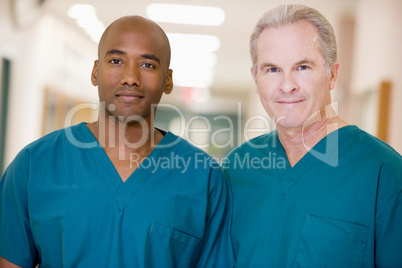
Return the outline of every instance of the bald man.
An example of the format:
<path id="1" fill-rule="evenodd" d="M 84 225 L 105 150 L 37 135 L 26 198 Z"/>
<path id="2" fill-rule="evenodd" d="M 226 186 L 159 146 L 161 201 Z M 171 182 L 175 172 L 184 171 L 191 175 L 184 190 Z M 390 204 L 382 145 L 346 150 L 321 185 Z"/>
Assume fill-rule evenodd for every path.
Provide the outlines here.
<path id="1" fill-rule="evenodd" d="M 219 167 L 208 155 L 171 133 L 154 128 L 153 123 L 157 106 L 163 94 L 169 94 L 173 87 L 169 42 L 163 30 L 153 22 L 141 17 L 121 17 L 107 28 L 99 42 L 98 57 L 94 64 L 91 81 L 98 89 L 100 102 L 98 120 L 92 123 L 83 123 L 54 132 L 26 146 L 9 166 L 0 182 L 0 267 L 73 267 L 232 267 L 235 262 L 230 238 L 231 200 L 230 192 Z"/>

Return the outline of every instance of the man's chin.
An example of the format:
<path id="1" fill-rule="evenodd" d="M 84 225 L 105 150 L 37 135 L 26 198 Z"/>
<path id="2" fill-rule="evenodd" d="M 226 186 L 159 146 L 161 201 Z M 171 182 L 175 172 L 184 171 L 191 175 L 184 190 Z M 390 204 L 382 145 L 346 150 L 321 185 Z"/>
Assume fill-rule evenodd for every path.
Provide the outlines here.
<path id="1" fill-rule="evenodd" d="M 133 124 L 141 124 L 147 121 L 144 118 L 144 117 L 137 115 L 131 115 L 129 116 L 118 116 L 117 119 L 122 123 L 130 125 Z"/>

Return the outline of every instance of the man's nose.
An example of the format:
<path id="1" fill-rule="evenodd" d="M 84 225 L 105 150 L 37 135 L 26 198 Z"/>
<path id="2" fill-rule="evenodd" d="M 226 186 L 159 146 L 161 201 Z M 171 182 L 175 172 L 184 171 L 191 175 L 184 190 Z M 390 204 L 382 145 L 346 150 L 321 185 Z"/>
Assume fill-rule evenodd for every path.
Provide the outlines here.
<path id="1" fill-rule="evenodd" d="M 139 87 L 141 84 L 141 77 L 139 68 L 131 65 L 132 66 L 127 66 L 124 71 L 123 77 L 121 81 L 121 84 L 126 84 L 130 86 L 135 86 Z"/>
<path id="2" fill-rule="evenodd" d="M 290 72 L 284 74 L 281 82 L 280 87 L 281 90 L 286 93 L 289 93 L 298 89 L 298 87 L 293 74 Z"/>

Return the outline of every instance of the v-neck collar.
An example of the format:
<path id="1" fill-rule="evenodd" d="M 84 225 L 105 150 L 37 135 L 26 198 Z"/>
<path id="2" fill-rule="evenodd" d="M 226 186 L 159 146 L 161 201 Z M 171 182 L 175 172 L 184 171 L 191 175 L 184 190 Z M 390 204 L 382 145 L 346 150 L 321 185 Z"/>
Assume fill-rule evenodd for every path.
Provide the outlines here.
<path id="1" fill-rule="evenodd" d="M 359 129 L 355 126 L 349 125 L 334 131 L 322 139 L 312 148 L 292 167 L 291 166 L 285 151 L 280 141 L 276 131 L 272 137 L 278 145 L 278 151 L 277 153 L 278 157 L 283 157 L 286 161 L 286 167 L 278 177 L 279 180 L 282 187 L 283 193 L 286 196 L 298 181 L 304 177 L 313 166 L 318 165 L 327 165 L 330 167 L 335 167 L 338 165 L 339 151 L 339 145 L 351 136 L 345 134 L 348 130 Z"/>
<path id="2" fill-rule="evenodd" d="M 145 161 L 133 172 L 124 183 L 112 162 L 95 137 L 86 125 L 82 122 L 82 127 L 83 131 L 78 133 L 80 139 L 85 143 L 96 145 L 88 149 L 86 149 L 99 169 L 101 174 L 108 186 L 120 210 L 123 210 L 127 203 L 146 181 L 146 180 L 152 176 L 155 169 L 153 165 L 152 159 L 158 159 L 164 150 L 170 150 L 172 144 L 174 147 L 175 140 L 179 138 L 170 132 L 167 132 L 159 143 L 147 157 L 148 161 L 146 167 L 144 164 Z"/>

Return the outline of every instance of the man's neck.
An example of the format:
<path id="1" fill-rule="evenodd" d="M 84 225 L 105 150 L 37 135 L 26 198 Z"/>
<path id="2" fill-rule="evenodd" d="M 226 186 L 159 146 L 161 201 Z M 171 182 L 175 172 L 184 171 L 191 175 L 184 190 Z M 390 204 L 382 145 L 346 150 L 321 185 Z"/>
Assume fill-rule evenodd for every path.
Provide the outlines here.
<path id="1" fill-rule="evenodd" d="M 151 120 L 146 120 L 143 122 L 132 122 L 128 123 L 120 121 L 112 117 L 108 117 L 105 119 L 100 118 L 100 119 L 93 123 L 87 125 L 96 138 L 101 146 L 110 158 L 117 158 L 120 160 L 125 160 L 130 157 L 130 154 L 137 154 L 144 158 L 153 150 L 163 137 L 162 133 L 155 129 L 151 123 Z"/>
<path id="2" fill-rule="evenodd" d="M 145 122 L 127 123 L 116 120 L 111 117 L 111 119 L 99 120 L 93 123 L 87 125 L 107 155 L 114 166 L 123 182 L 125 182 L 133 173 L 143 160 L 147 158 L 163 137 L 162 133 L 155 129 L 151 123 L 150 125 L 151 120 Z"/>
<path id="3" fill-rule="evenodd" d="M 284 148 L 291 166 L 293 167 L 303 156 L 321 140 L 329 134 L 334 131 L 338 129 L 347 125 L 338 115 L 328 118 L 322 118 L 318 121 L 307 126 L 308 127 L 292 128 L 284 128 L 280 126 L 277 127 L 278 135 L 281 143 Z"/>

